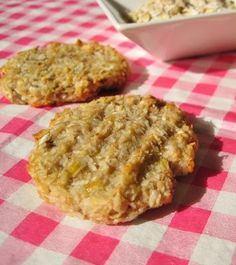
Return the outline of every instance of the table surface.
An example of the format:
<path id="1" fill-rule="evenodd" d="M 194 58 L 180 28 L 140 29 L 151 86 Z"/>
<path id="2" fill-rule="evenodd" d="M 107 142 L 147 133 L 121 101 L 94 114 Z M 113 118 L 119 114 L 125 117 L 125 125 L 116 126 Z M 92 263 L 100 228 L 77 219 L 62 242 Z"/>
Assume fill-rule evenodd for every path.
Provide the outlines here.
<path id="1" fill-rule="evenodd" d="M 66 216 L 61 211 L 41 201 L 26 169 L 27 157 L 33 146 L 32 134 L 47 126 L 54 113 L 62 110 L 64 106 L 53 108 L 34 108 L 22 105 L 15 105 L 0 96 L 0 264 L 8 265 L 23 264 L 45 265 L 63 264 L 67 265 L 82 264 L 151 265 L 158 264 L 200 264 L 219 265 L 236 264 L 236 144 L 236 53 L 228 53 L 211 56 L 178 61 L 171 63 L 164 63 L 154 58 L 115 30 L 94 0 L 20 0 L 1 0 L 0 5 L 0 64 L 4 63 L 8 57 L 21 50 L 55 41 L 72 42 L 79 38 L 85 41 L 96 41 L 113 46 L 126 56 L 129 61 L 132 72 L 127 85 L 122 94 L 151 94 L 156 97 L 175 102 L 188 113 L 193 122 L 200 141 L 200 148 L 197 158 L 197 167 L 194 174 L 178 179 L 175 198 L 171 205 L 147 212 L 135 221 L 129 224 L 114 226 L 99 225 L 92 222 Z"/>

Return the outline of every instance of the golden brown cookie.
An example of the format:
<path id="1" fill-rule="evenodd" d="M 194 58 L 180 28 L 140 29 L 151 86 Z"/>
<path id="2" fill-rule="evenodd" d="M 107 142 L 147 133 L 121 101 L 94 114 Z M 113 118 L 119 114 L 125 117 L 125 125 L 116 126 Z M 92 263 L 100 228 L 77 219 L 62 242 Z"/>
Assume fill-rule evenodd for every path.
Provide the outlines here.
<path id="1" fill-rule="evenodd" d="M 29 104 L 33 106 L 57 105 L 72 102 L 85 101 L 97 95 L 100 90 L 105 89 L 119 88 L 123 86 L 126 81 L 128 73 L 128 65 L 126 60 L 116 50 L 109 46 L 101 45 L 97 43 L 86 43 L 78 41 L 74 44 L 52 43 L 45 47 L 35 48 L 18 53 L 7 61 L 0 69 L 1 76 L 0 81 L 0 90 L 11 102 L 19 104 Z"/>
<path id="2" fill-rule="evenodd" d="M 35 183 L 42 198 L 69 213 L 78 214 L 84 218 L 107 224 L 115 224 L 132 220 L 148 209 L 159 207 L 172 201 L 175 183 L 175 176 L 179 174 L 186 174 L 193 171 L 194 165 L 194 159 L 197 147 L 197 140 L 191 125 L 187 122 L 182 111 L 171 103 L 166 103 L 149 96 L 115 96 L 102 98 L 83 104 L 74 109 L 66 109 L 62 112 L 57 114 L 50 124 L 48 128 L 39 132 L 35 135 L 36 145 L 30 156 L 28 169 Z"/>

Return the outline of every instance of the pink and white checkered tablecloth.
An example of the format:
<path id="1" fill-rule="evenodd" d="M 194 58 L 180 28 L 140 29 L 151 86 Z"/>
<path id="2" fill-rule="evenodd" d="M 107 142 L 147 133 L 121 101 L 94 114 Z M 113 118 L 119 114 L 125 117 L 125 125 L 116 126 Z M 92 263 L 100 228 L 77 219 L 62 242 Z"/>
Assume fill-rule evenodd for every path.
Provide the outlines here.
<path id="1" fill-rule="evenodd" d="M 66 216 L 54 207 L 44 203 L 39 198 L 30 177 L 26 171 L 27 157 L 33 146 L 32 134 L 45 127 L 55 112 L 65 108 L 34 108 L 22 105 L 12 105 L 4 98 L 0 96 L 0 264 L 5 265 L 27 264 L 38 265 L 73 265 L 78 264 L 137 265 L 200 264 L 219 265 L 236 264 L 236 108 L 236 53 L 230 53 L 178 61 L 172 64 L 164 63 L 156 59 L 127 39 L 115 30 L 94 0 L 4 0 L 0 0 L 0 64 L 4 63 L 7 57 L 21 50 L 53 41 L 73 42 L 78 38 L 87 41 L 98 41 L 105 44 L 111 44 L 128 58 L 132 72 L 124 93 L 137 94 L 150 94 L 168 101 L 174 101 L 184 110 L 190 113 L 200 140 L 200 149 L 197 160 L 197 167 L 194 174 L 179 179 L 174 204 L 147 212 L 131 224 L 115 226 L 100 225 Z"/>

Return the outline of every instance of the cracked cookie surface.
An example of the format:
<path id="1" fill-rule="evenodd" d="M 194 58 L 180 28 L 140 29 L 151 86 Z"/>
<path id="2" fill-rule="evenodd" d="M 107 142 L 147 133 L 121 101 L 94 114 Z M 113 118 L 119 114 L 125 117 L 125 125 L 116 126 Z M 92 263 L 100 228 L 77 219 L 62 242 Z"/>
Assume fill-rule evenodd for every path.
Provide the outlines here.
<path id="1" fill-rule="evenodd" d="M 79 40 L 75 44 L 53 43 L 47 45 L 46 47 L 36 48 L 20 52 L 8 60 L 0 69 L 1 76 L 0 81 L 0 90 L 11 102 L 19 104 L 29 104 L 36 107 L 50 105 L 60 105 L 66 103 L 85 101 L 97 95 L 100 90 L 117 88 L 121 88 L 125 83 L 128 75 L 128 62 L 114 48 L 96 43 L 85 43 Z"/>
<path id="2" fill-rule="evenodd" d="M 42 130 L 35 135 L 36 145 L 30 156 L 28 169 L 38 189 L 39 193 L 44 200 L 57 206 L 68 213 L 78 214 L 84 218 L 93 220 L 100 223 L 115 224 L 132 220 L 145 211 L 151 208 L 156 208 L 171 202 L 173 197 L 176 175 L 184 175 L 193 171 L 195 154 L 197 149 L 197 139 L 190 124 L 186 120 L 183 112 L 172 103 L 166 103 L 149 96 L 114 96 L 101 98 L 88 103 L 82 104 L 74 109 L 66 109 L 62 112 L 57 114 L 47 129 Z"/>

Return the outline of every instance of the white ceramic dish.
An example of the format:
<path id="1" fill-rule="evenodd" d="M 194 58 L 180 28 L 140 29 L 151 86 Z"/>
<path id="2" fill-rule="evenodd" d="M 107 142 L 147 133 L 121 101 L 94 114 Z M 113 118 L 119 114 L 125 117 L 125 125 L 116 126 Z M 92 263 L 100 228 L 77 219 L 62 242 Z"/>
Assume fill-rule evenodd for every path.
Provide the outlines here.
<path id="1" fill-rule="evenodd" d="M 123 16 L 127 11 L 135 9 L 142 4 L 145 0 L 97 0 L 99 4 L 106 14 L 115 28 L 154 56 L 162 60 L 166 61 L 180 58 L 232 50 L 236 50 L 236 11 L 226 11 L 218 13 L 177 18 L 167 20 L 153 21 L 146 23 L 127 23 L 123 17 Z"/>

